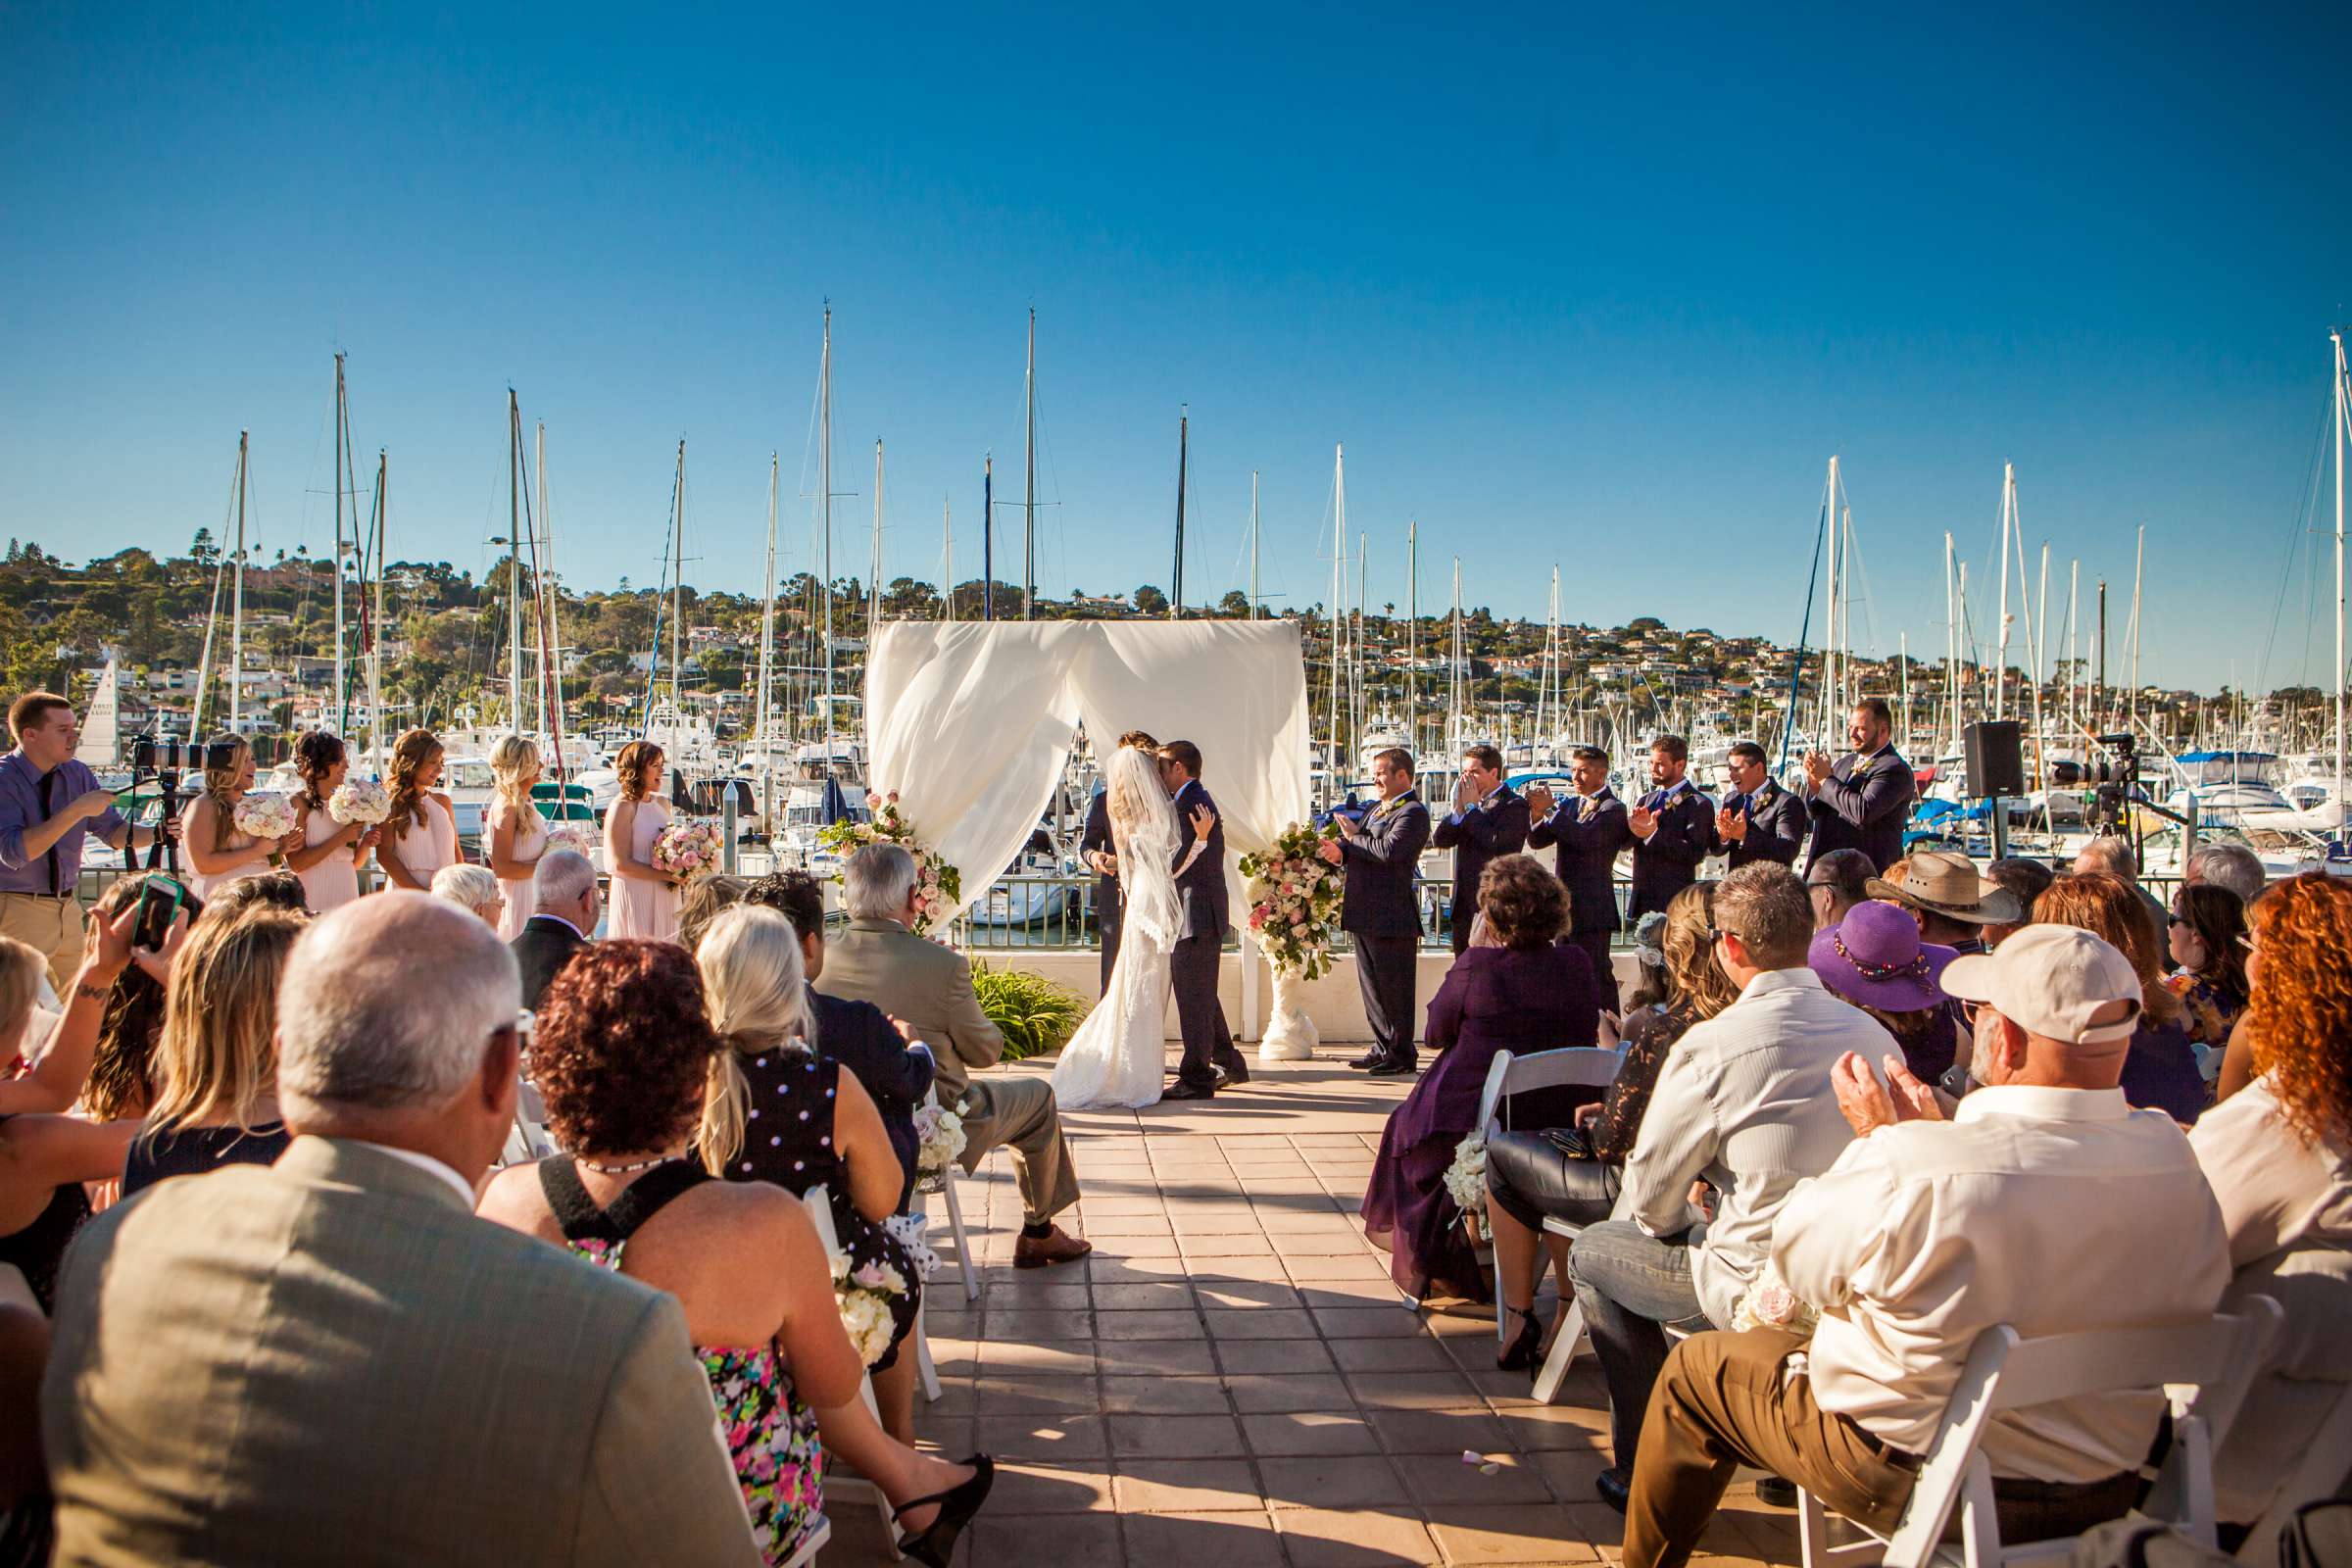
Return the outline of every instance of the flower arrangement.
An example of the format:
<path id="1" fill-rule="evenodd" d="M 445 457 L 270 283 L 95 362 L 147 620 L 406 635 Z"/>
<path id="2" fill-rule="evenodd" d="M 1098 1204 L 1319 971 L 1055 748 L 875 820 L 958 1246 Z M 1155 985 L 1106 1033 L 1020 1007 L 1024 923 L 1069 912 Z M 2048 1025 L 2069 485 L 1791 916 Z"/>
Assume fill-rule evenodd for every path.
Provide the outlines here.
<path id="1" fill-rule="evenodd" d="M 298 826 L 297 808 L 290 796 L 274 792 L 249 792 L 239 800 L 231 816 L 236 829 L 257 839 L 268 840 L 282 838 Z"/>
<path id="2" fill-rule="evenodd" d="M 960 870 L 918 840 L 912 823 L 899 809 L 899 793 L 895 790 L 882 794 L 870 792 L 865 796 L 871 819 L 861 822 L 845 820 L 826 825 L 817 834 L 819 844 L 844 858 L 860 847 L 876 843 L 897 843 L 915 858 L 918 873 L 915 935 L 926 935 L 945 921 L 949 913 L 960 904 Z"/>
<path id="3" fill-rule="evenodd" d="M 1278 835 L 1269 853 L 1244 855 L 1240 861 L 1251 906 L 1247 922 L 1275 969 L 1313 980 L 1332 967 L 1331 939 L 1341 911 L 1344 877 L 1340 868 L 1322 859 L 1316 853 L 1321 843 L 1337 831 L 1295 825 Z"/>
<path id="4" fill-rule="evenodd" d="M 1488 1238 L 1486 1192 L 1487 1152 L 1483 1134 L 1473 1133 L 1457 1143 L 1455 1159 L 1445 1174 L 1444 1183 L 1447 1193 L 1464 1214 L 1474 1237 L 1482 1241 Z"/>
<path id="5" fill-rule="evenodd" d="M 390 807 L 389 793 L 382 783 L 373 779 L 348 778 L 329 795 L 326 805 L 327 814 L 339 824 L 380 824 L 388 817 Z"/>
<path id="6" fill-rule="evenodd" d="M 919 1191 L 939 1191 L 949 1168 L 962 1153 L 968 1141 L 961 1121 L 966 1102 L 960 1101 L 953 1109 L 928 1103 L 914 1111 L 913 1124 L 918 1139 L 917 1159 L 917 1183 Z"/>
<path id="7" fill-rule="evenodd" d="M 718 871 L 723 840 L 719 824 L 708 818 L 681 816 L 670 819 L 657 838 L 650 855 L 650 864 L 682 883 Z"/>
<path id="8" fill-rule="evenodd" d="M 1736 1301 L 1731 1328 L 1736 1333 L 1762 1327 L 1781 1328 L 1809 1338 L 1819 1321 L 1819 1308 L 1799 1298 L 1769 1263 Z"/>
<path id="9" fill-rule="evenodd" d="M 586 856 L 592 856 L 601 843 L 601 837 L 591 825 L 583 822 L 550 822 L 548 826 L 546 851 L 566 850 Z"/>
<path id="10" fill-rule="evenodd" d="M 872 1366 L 889 1348 L 894 1326 L 891 1313 L 891 1298 L 906 1295 L 907 1283 L 896 1268 L 875 1259 L 855 1267 L 846 1252 L 835 1251 L 830 1260 L 837 1305 L 846 1331 L 863 1365 Z"/>

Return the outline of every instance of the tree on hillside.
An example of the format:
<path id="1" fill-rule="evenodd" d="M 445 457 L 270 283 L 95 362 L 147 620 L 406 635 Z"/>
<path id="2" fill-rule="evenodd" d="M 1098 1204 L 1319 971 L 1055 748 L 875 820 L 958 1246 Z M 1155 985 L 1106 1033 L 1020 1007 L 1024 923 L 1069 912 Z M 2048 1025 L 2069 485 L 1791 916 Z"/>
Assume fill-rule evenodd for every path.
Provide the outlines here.
<path id="1" fill-rule="evenodd" d="M 1135 590 L 1131 600 L 1139 613 L 1150 615 L 1165 614 L 1170 605 L 1163 591 L 1153 585 L 1144 585 Z"/>

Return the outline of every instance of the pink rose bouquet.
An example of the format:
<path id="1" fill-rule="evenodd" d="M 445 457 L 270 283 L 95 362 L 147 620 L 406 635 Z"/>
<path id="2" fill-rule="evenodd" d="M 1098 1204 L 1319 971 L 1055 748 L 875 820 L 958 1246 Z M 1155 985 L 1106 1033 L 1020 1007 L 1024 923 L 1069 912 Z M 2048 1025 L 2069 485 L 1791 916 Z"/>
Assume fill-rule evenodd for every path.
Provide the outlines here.
<path id="1" fill-rule="evenodd" d="M 650 857 L 650 864 L 682 883 L 719 870 L 724 838 L 718 823 L 706 818 L 679 816 L 669 821 L 657 838 Z"/>
<path id="2" fill-rule="evenodd" d="M 1247 922 L 1275 969 L 1311 980 L 1327 972 L 1332 964 L 1331 941 L 1341 913 L 1343 878 L 1340 868 L 1322 859 L 1316 852 L 1326 835 L 1306 826 L 1295 825 L 1280 834 L 1269 852 L 1242 856 L 1239 866 L 1247 882 L 1250 906 Z"/>

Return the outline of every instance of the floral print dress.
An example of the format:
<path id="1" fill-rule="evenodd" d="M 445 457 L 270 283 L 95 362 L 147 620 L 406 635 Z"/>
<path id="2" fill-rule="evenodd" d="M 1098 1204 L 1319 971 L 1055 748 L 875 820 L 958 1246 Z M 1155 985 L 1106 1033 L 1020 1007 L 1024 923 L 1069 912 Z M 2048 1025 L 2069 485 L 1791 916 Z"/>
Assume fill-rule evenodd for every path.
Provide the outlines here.
<path id="1" fill-rule="evenodd" d="M 823 1455 L 815 1414 L 798 1396 L 776 1341 L 754 1347 L 697 1347 L 759 1544 L 770 1568 L 789 1560 L 822 1522 Z M 541 1187 L 564 1232 L 567 1249 L 596 1266 L 620 1272 L 627 1239 L 671 1200 L 711 1177 L 684 1160 L 656 1168 L 624 1191 L 610 1209 L 599 1208 L 580 1181 L 570 1156 L 558 1154 L 540 1162 Z"/>

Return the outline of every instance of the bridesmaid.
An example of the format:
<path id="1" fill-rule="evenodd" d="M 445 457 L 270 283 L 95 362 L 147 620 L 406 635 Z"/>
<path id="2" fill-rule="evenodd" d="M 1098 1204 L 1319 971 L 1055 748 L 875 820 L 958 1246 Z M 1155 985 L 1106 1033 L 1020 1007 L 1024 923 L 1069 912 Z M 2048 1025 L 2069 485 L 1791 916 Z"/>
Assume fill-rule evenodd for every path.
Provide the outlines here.
<path id="1" fill-rule="evenodd" d="M 367 823 L 338 824 L 327 811 L 328 801 L 347 776 L 349 761 L 346 744 L 333 733 L 318 728 L 302 734 L 295 747 L 295 762 L 305 787 L 295 798 L 302 837 L 301 846 L 286 853 L 286 863 L 301 879 L 311 913 L 318 916 L 359 897 L 357 869 L 374 849 L 378 834 Z"/>
<path id="2" fill-rule="evenodd" d="M 625 746 L 614 762 L 621 793 L 607 816 L 605 835 L 611 881 L 608 936 L 676 941 L 678 925 L 678 892 L 670 877 L 650 864 L 654 845 L 669 820 L 669 808 L 659 792 L 666 770 L 662 749 L 641 739 Z"/>
<path id="3" fill-rule="evenodd" d="M 185 883 L 199 899 L 210 899 L 219 887 L 268 871 L 270 856 L 302 845 L 300 829 L 278 840 L 259 840 L 236 829 L 233 818 L 238 804 L 251 789 L 256 777 L 255 758 L 249 741 L 226 732 L 215 736 L 208 746 L 202 792 L 188 808 L 182 826 L 182 843 L 191 871 Z M 221 766 L 208 765 L 217 759 Z"/>
<path id="4" fill-rule="evenodd" d="M 402 734 L 394 745 L 389 785 L 390 810 L 380 830 L 382 846 L 391 853 L 379 854 L 379 864 L 396 887 L 429 894 L 433 876 L 445 866 L 461 862 L 453 808 L 447 797 L 434 791 L 443 771 L 443 746 L 430 731 L 417 727 Z"/>
<path id="5" fill-rule="evenodd" d="M 534 875 L 537 862 L 547 847 L 550 834 L 530 796 L 532 788 L 542 775 L 541 758 L 535 743 L 519 735 L 509 735 L 498 741 L 489 758 L 497 791 L 488 813 L 487 859 L 504 892 L 504 909 L 497 924 L 501 940 L 511 942 L 519 936 L 535 910 Z"/>

